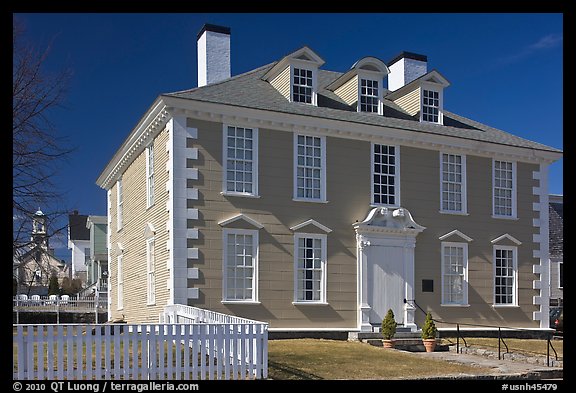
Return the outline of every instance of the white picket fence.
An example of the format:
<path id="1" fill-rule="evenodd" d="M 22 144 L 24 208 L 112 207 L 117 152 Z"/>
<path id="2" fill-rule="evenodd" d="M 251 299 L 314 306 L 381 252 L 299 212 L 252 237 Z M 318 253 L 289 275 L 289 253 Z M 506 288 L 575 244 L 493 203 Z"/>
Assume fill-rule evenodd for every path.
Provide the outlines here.
<path id="1" fill-rule="evenodd" d="M 13 309 L 21 311 L 55 312 L 58 311 L 62 312 L 71 311 L 85 311 L 92 312 L 98 309 L 105 311 L 107 308 L 107 299 L 94 296 L 88 296 L 84 297 L 63 295 L 59 297 L 56 295 L 45 296 L 33 295 L 29 297 L 25 295 L 18 295 L 13 298 Z"/>
<path id="2" fill-rule="evenodd" d="M 208 323 L 199 321 L 195 323 L 121 324 L 88 325 L 68 324 L 52 325 L 14 325 L 13 350 L 13 378 L 22 380 L 43 379 L 140 379 L 165 380 L 252 379 L 267 378 L 268 324 L 244 319 L 245 323 Z M 172 316 L 165 316 L 161 318 L 168 319 Z"/>

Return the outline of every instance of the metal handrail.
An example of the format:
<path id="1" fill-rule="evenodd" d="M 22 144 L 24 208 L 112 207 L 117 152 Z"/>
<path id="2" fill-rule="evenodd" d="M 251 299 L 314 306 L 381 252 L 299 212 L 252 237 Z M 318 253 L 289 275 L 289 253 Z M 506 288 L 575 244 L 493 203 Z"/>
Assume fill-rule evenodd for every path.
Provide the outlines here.
<path id="1" fill-rule="evenodd" d="M 502 328 L 498 327 L 498 358 L 500 361 L 501 357 L 501 347 L 500 342 L 502 342 L 506 348 L 506 353 L 509 353 L 509 349 L 503 338 L 502 336 L 501 338 L 501 329 Z"/>

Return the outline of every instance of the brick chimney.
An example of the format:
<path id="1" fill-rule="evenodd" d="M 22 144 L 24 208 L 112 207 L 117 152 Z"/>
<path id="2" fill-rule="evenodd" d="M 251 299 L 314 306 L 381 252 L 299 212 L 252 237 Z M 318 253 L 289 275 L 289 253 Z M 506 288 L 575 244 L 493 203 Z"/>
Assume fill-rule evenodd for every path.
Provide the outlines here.
<path id="1" fill-rule="evenodd" d="M 200 31 L 197 36 L 198 66 L 198 87 L 200 87 L 226 79 L 231 76 L 230 57 L 230 28 L 226 27 L 209 24 L 205 24 Z"/>
<path id="2" fill-rule="evenodd" d="M 390 91 L 394 91 L 400 88 L 423 75 L 427 74 L 427 56 L 408 52 L 402 52 L 390 61 L 387 64 L 389 68 L 390 72 L 388 76 L 388 88 Z"/>

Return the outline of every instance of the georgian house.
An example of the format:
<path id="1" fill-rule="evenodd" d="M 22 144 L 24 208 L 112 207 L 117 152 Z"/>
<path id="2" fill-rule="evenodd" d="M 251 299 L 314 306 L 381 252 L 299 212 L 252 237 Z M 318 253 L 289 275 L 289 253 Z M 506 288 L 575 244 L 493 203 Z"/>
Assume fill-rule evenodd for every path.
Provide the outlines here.
<path id="1" fill-rule="evenodd" d="M 510 134 L 451 112 L 443 91 L 452 87 L 447 77 L 429 68 L 427 56 L 404 52 L 387 62 L 371 56 L 360 58 L 345 72 L 329 71 L 329 65 L 311 48 L 305 46 L 277 60 L 240 75 L 230 76 L 230 29 L 206 24 L 198 35 L 198 87 L 158 96 L 103 170 L 96 183 L 107 191 L 110 304 L 110 318 L 124 316 L 128 322 L 154 322 L 166 304 L 184 304 L 269 322 L 270 330 L 371 331 L 391 308 L 399 324 L 416 331 L 429 310 L 442 328 L 454 328 L 456 324 L 548 328 L 549 287 L 548 212 L 548 166 L 563 155 L 560 150 Z"/>

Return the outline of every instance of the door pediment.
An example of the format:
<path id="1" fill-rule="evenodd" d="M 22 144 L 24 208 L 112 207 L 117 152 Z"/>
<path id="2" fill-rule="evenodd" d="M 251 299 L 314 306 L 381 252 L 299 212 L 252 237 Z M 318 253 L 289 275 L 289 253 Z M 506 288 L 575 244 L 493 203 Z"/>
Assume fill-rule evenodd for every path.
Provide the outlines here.
<path id="1" fill-rule="evenodd" d="M 399 208 L 377 207 L 371 210 L 363 221 L 358 223 L 353 224 L 356 232 L 360 234 L 364 232 L 381 232 L 393 234 L 412 234 L 415 236 L 427 228 L 416 223 L 408 209 L 400 207 Z"/>

